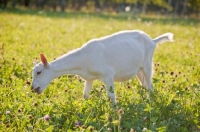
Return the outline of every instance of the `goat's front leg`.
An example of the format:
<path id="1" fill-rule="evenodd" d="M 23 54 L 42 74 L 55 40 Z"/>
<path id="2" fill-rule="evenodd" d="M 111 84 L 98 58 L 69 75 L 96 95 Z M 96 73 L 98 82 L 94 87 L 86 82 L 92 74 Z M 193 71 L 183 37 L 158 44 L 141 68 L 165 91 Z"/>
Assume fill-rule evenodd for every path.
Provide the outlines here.
<path id="1" fill-rule="evenodd" d="M 101 80 L 106 84 L 107 91 L 108 97 L 110 99 L 111 99 L 112 102 L 115 106 L 116 104 L 115 90 L 114 83 L 114 79 L 112 77 L 108 77 Z"/>
<path id="2" fill-rule="evenodd" d="M 84 84 L 84 87 L 83 96 L 85 99 L 89 98 L 89 92 L 91 91 L 93 83 L 93 80 L 86 80 Z"/>

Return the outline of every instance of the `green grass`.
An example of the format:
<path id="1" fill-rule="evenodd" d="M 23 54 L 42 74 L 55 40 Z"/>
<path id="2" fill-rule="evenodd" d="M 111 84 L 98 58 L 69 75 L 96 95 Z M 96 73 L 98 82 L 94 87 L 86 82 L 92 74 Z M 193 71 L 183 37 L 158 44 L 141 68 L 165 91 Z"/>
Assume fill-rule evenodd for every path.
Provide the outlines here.
<path id="1" fill-rule="evenodd" d="M 125 15 L 116 15 L 69 12 L 61 13 L 57 12 L 17 9 L 7 9 L 0 12 L 0 105 L 0 131 L 5 132 L 17 131 L 15 132 L 28 131 L 40 132 L 43 131 L 52 131 L 56 132 L 61 131 L 106 131 L 111 130 L 116 132 L 120 131 L 124 132 L 128 131 L 132 128 L 137 132 L 145 131 L 150 132 L 196 132 L 200 131 L 200 29 L 199 20 L 171 18 L 143 17 L 137 17 Z M 106 91 L 100 87 L 104 84 L 99 81 L 95 81 L 90 99 L 84 100 L 82 96 L 83 86 L 83 81 L 72 76 L 64 76 L 54 80 L 48 87 L 43 94 L 39 96 L 31 92 L 30 88 L 32 63 L 34 61 L 39 62 L 39 54 L 44 53 L 49 61 L 50 61 L 71 50 L 79 47 L 90 39 L 107 35 L 124 29 L 139 29 L 143 30 L 153 38 L 166 32 L 173 32 L 176 40 L 172 43 L 166 43 L 162 45 L 158 45 L 155 51 L 154 57 L 155 67 L 154 65 L 155 72 L 153 77 L 154 91 L 149 95 L 147 91 L 141 88 L 138 82 L 135 78 L 126 82 L 115 84 L 118 107 L 113 107 L 107 98 Z M 46 121 L 42 118 L 46 115 L 50 115 L 50 120 Z"/>

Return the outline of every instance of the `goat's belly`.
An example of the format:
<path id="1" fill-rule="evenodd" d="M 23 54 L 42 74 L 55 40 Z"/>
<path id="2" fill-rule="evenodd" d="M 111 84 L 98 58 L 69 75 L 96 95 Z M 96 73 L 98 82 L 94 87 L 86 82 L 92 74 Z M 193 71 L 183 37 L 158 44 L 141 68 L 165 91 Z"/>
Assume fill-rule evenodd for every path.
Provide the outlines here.
<path id="1" fill-rule="evenodd" d="M 114 77 L 114 81 L 117 82 L 122 82 L 127 81 L 131 79 L 136 76 L 137 72 L 135 71 L 133 72 L 128 72 L 130 73 L 126 72 L 128 73 L 124 73 L 116 74 Z"/>

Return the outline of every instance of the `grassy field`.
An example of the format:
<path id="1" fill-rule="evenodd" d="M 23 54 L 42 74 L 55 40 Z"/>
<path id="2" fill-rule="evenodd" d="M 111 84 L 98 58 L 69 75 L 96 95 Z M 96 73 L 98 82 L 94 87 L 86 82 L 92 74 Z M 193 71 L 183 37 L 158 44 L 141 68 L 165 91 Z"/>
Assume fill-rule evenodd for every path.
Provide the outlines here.
<path id="1" fill-rule="evenodd" d="M 145 131 L 149 132 L 200 132 L 200 24 L 198 20 L 192 19 L 188 19 L 148 17 L 139 17 L 124 15 L 117 15 L 68 12 L 62 13 L 57 12 L 17 9 L 7 9 L 0 12 L 0 131 L 5 132 L 21 132 L 28 131 L 39 132 L 86 131 L 90 131 L 137 132 Z M 149 95 L 147 91 L 141 88 L 136 78 L 122 83 L 116 83 L 117 107 L 113 107 L 107 98 L 107 94 L 102 82 L 95 81 L 90 99 L 84 100 L 82 96 L 83 86 L 83 80 L 72 76 L 64 76 L 54 80 L 48 87 L 43 94 L 39 96 L 31 92 L 30 88 L 31 82 L 31 71 L 34 61 L 39 62 L 39 54 L 44 53 L 49 61 L 51 61 L 63 54 L 71 50 L 79 47 L 90 39 L 108 35 L 117 31 L 137 29 L 143 30 L 153 38 L 166 32 L 173 32 L 176 40 L 172 43 L 167 43 L 157 46 L 154 56 L 154 68 L 155 72 L 153 77 L 154 91 Z"/>

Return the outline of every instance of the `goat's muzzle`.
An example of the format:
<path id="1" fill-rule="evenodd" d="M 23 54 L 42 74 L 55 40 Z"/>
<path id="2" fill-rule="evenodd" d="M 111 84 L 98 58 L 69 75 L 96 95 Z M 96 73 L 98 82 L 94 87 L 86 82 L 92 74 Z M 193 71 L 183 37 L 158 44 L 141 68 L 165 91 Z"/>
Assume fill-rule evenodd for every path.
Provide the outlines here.
<path id="1" fill-rule="evenodd" d="M 41 94 L 40 87 L 35 88 L 32 86 L 31 88 L 32 92 L 36 92 L 37 94 Z"/>

